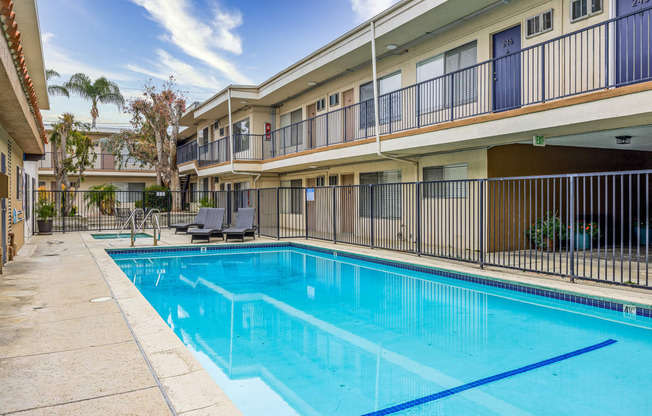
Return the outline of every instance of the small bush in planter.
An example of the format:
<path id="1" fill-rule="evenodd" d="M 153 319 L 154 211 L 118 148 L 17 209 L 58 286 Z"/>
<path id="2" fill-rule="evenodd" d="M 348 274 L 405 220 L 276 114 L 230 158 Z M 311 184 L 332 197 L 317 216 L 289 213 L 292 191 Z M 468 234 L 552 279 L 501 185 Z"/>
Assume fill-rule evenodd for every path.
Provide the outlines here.
<path id="1" fill-rule="evenodd" d="M 201 207 L 210 208 L 214 208 L 216 207 L 216 203 L 210 196 L 206 195 L 199 199 L 199 206 Z"/>
<path id="2" fill-rule="evenodd" d="M 37 225 L 40 234 L 50 234 L 52 229 L 52 224 L 55 213 L 55 204 L 51 197 L 51 193 L 45 190 L 45 186 L 38 189 L 38 199 L 36 202 L 34 211 L 37 218 Z"/>
<path id="3" fill-rule="evenodd" d="M 552 212 L 547 212 L 544 217 L 538 219 L 526 230 L 525 234 L 535 243 L 536 247 L 544 249 L 551 249 L 555 243 L 566 239 L 566 226 L 556 214 Z"/>
<path id="4" fill-rule="evenodd" d="M 172 203 L 172 196 L 169 188 L 159 185 L 152 185 L 144 189 L 143 196 L 142 206 L 146 211 L 152 209 L 158 209 L 162 212 L 166 212 L 170 210 Z"/>
<path id="5" fill-rule="evenodd" d="M 602 236 L 602 232 L 601 231 L 598 223 L 592 222 L 587 222 L 580 220 L 574 224 L 574 242 L 575 248 L 580 249 L 590 248 L 592 240 L 596 240 Z M 569 233 L 571 228 L 569 225 Z"/>

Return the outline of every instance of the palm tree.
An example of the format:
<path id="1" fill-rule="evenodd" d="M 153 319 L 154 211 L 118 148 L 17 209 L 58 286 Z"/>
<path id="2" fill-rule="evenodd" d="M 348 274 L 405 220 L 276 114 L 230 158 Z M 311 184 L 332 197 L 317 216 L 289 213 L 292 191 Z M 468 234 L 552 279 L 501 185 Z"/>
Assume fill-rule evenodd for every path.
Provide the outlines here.
<path id="1" fill-rule="evenodd" d="M 69 93 L 68 89 L 64 86 L 58 85 L 48 85 L 47 87 L 48 95 L 53 96 L 57 96 L 57 95 L 69 97 Z M 46 84 L 52 78 L 57 78 L 61 75 L 56 71 L 52 69 L 46 69 L 45 76 L 46 74 Z"/>
<path id="2" fill-rule="evenodd" d="M 124 99 L 120 92 L 118 85 L 102 76 L 94 81 L 93 81 L 86 75 L 82 73 L 78 73 L 71 76 L 70 80 L 64 86 L 70 91 L 77 94 L 82 98 L 86 100 L 90 100 L 92 104 L 91 112 L 92 120 L 92 127 L 96 126 L 96 120 L 99 115 L 98 107 L 98 103 L 107 104 L 116 104 L 120 110 L 124 104 Z"/>

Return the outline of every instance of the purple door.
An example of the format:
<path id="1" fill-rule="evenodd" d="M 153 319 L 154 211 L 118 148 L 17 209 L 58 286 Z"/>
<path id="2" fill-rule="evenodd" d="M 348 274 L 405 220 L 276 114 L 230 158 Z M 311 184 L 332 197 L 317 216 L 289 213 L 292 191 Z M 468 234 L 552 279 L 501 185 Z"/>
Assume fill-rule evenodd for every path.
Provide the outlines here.
<path id="1" fill-rule="evenodd" d="M 493 68 L 494 72 L 493 93 L 493 107 L 494 111 L 502 111 L 515 108 L 520 107 L 521 103 L 521 54 L 517 53 L 521 48 L 521 30 L 520 25 L 493 35 L 493 55 L 494 61 Z"/>
<path id="2" fill-rule="evenodd" d="M 615 60 L 617 84 L 625 84 L 638 82 L 650 79 L 652 74 L 650 47 L 652 46 L 650 28 L 652 16 L 652 0 L 617 0 L 617 16 L 631 15 L 616 21 L 616 55 Z"/>

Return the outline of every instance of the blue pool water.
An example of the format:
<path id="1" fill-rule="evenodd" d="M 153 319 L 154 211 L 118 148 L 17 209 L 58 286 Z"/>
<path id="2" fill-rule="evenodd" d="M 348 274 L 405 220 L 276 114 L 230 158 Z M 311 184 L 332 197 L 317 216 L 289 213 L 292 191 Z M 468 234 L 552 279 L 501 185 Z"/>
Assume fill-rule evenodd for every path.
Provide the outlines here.
<path id="1" fill-rule="evenodd" d="M 213 250 L 203 254 L 196 251 L 111 254 L 115 261 L 246 416 L 279 415 L 652 415 L 652 320 L 639 316 L 537 296 L 295 247 Z"/>

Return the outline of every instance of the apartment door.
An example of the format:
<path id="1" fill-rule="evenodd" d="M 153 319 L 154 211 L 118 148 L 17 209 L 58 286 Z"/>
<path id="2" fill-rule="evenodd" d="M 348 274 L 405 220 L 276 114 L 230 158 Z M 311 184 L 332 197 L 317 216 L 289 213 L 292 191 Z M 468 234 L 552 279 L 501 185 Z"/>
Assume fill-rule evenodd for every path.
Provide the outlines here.
<path id="1" fill-rule="evenodd" d="M 340 213 L 339 211 L 341 233 L 346 234 L 352 234 L 354 230 L 354 222 L 356 202 L 356 193 L 358 189 L 354 185 L 354 174 L 341 175 L 342 186 L 340 194 Z"/>
<path id="2" fill-rule="evenodd" d="M 521 54 L 517 53 L 521 48 L 521 27 L 519 25 L 493 35 L 494 80 L 493 87 L 493 107 L 494 111 L 503 111 L 521 106 Z"/>
<path id="3" fill-rule="evenodd" d="M 652 75 L 652 68 L 650 48 L 652 34 L 650 29 L 652 14 L 652 3 L 647 0 L 617 0 L 616 11 L 619 17 L 639 11 L 640 12 L 616 21 L 616 84 L 634 83 L 649 79 Z"/>
<path id="4" fill-rule="evenodd" d="M 344 108 L 344 127 L 344 136 L 343 141 L 348 141 L 353 140 L 354 136 L 354 127 L 355 123 L 354 116 L 354 108 L 352 107 L 354 99 L 354 93 L 352 89 L 345 91 L 342 95 L 342 104 Z"/>
<path id="5" fill-rule="evenodd" d="M 307 107 L 307 117 L 310 121 L 307 123 L 309 131 L 307 135 L 308 141 L 306 149 L 313 149 L 316 145 L 316 119 L 315 119 L 317 111 L 316 110 L 316 103 Z"/>
<path id="6" fill-rule="evenodd" d="M 115 158 L 114 154 L 100 153 L 100 169 L 105 170 L 112 170 L 116 169 Z"/>

